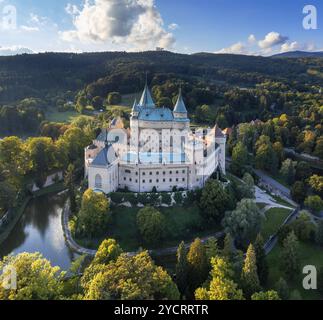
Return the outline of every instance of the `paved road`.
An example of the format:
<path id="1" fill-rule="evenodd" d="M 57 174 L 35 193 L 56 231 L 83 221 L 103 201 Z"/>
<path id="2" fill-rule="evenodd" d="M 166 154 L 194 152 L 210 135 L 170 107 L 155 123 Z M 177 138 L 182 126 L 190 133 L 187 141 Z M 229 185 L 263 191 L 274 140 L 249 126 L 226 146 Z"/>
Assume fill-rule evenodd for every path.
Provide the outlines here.
<path id="1" fill-rule="evenodd" d="M 281 184 L 277 181 L 267 175 L 262 171 L 261 170 L 253 169 L 259 178 L 260 177 L 263 182 L 271 186 L 275 189 L 282 193 L 284 195 L 289 198 L 291 197 L 290 190 L 286 187 Z"/>

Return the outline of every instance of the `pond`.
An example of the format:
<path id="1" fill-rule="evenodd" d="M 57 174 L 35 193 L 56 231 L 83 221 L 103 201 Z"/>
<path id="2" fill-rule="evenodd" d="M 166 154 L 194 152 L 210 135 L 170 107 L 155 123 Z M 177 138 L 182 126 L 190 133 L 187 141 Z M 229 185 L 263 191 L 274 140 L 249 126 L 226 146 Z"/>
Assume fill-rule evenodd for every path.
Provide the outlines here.
<path id="1" fill-rule="evenodd" d="M 61 221 L 62 212 L 66 199 L 66 195 L 52 195 L 41 197 L 31 200 L 21 218 L 18 222 L 8 238 L 0 246 L 0 259 L 4 256 L 11 254 L 17 254 L 23 252 L 40 252 L 44 257 L 50 261 L 53 266 L 58 266 L 67 271 L 72 261 L 76 258 L 76 255 L 70 250 L 65 241 Z"/>

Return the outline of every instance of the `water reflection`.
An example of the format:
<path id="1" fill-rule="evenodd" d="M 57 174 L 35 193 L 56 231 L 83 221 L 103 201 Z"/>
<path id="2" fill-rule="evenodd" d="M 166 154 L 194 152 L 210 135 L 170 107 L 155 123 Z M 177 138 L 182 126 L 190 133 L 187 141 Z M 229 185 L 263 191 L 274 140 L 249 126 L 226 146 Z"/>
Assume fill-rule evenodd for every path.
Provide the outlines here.
<path id="1" fill-rule="evenodd" d="M 66 196 L 45 196 L 32 200 L 29 204 L 20 220 L 15 227 L 6 241 L 0 246 L 0 258 L 11 253 L 15 254 L 23 252 L 38 252 L 42 253 L 44 257 L 51 261 L 51 265 L 57 265 L 66 270 L 69 268 L 71 262 L 75 256 L 67 246 L 65 241 L 61 223 L 61 216 L 63 207 L 66 200 Z"/>

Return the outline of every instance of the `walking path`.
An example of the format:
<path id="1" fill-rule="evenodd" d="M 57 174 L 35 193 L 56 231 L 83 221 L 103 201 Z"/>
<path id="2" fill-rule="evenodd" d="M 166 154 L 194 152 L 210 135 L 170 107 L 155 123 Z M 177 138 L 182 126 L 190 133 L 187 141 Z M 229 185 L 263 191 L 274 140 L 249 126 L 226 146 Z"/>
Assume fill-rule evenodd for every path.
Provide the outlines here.
<path id="1" fill-rule="evenodd" d="M 93 250 L 82 247 L 76 243 L 72 236 L 71 232 L 68 225 L 70 213 L 70 203 L 71 202 L 67 201 L 63 209 L 62 216 L 62 222 L 63 230 L 67 244 L 73 251 L 81 255 L 95 256 L 97 250 Z M 177 252 L 178 246 L 166 248 L 163 249 L 149 250 L 149 253 L 158 256 L 162 256 L 174 254 Z M 211 238 L 221 238 L 226 234 L 222 231 L 206 237 L 200 239 L 204 243 Z M 135 255 L 139 252 L 127 252 L 128 255 L 131 256 Z M 190 247 L 191 243 L 187 243 L 184 245 L 188 248 Z"/>

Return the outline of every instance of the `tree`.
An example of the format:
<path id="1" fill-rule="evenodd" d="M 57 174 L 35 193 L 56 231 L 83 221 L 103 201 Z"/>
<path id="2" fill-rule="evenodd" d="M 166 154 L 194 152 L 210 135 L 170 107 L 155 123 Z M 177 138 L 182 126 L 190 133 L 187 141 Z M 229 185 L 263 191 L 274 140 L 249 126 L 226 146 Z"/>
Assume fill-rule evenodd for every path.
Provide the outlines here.
<path id="1" fill-rule="evenodd" d="M 187 250 L 186 250 L 184 242 L 181 242 L 177 250 L 177 254 L 176 273 L 176 283 L 180 292 L 183 296 L 185 295 L 187 291 L 188 279 L 188 271 Z"/>
<path id="2" fill-rule="evenodd" d="M 103 105 L 103 99 L 99 96 L 97 96 L 92 99 L 92 104 L 95 109 L 98 110 L 102 109 Z"/>
<path id="3" fill-rule="evenodd" d="M 29 155 L 27 151 L 23 142 L 18 137 L 10 136 L 12 137 L 7 137 L 0 141 L 0 163 L 5 164 L 5 168 L 8 172 L 8 181 L 18 190 L 21 186 L 22 182 L 22 178 L 27 172 L 31 167 L 31 162 L 29 158 Z"/>
<path id="4" fill-rule="evenodd" d="M 296 220 L 291 223 L 290 225 L 295 234 L 298 239 L 303 241 L 307 241 L 311 239 L 315 232 L 315 226 L 313 223 L 309 213 L 305 210 L 302 210 Z"/>
<path id="5" fill-rule="evenodd" d="M 91 238 L 100 236 L 106 228 L 109 221 L 110 216 L 109 207 L 109 201 L 103 193 L 97 193 L 90 189 L 88 189 L 83 195 L 81 209 L 78 214 L 77 227 L 77 233 L 83 236 L 87 236 Z"/>
<path id="6" fill-rule="evenodd" d="M 221 183 L 215 180 L 211 179 L 206 182 L 205 188 L 204 187 L 200 201 L 200 206 L 202 210 L 202 214 L 208 219 L 212 221 L 221 221 L 221 220 L 228 205 L 228 196 L 223 187 Z"/>
<path id="7" fill-rule="evenodd" d="M 268 272 L 268 266 L 266 258 L 266 253 L 264 247 L 264 241 L 261 235 L 262 234 L 258 234 L 254 245 L 257 262 L 257 271 L 259 279 L 261 285 L 264 286 L 267 284 Z"/>
<path id="8" fill-rule="evenodd" d="M 282 278 L 280 278 L 276 284 L 275 286 L 275 290 L 276 290 L 279 296 L 283 300 L 288 300 L 290 296 L 290 291 L 287 282 Z"/>
<path id="9" fill-rule="evenodd" d="M 296 171 L 295 169 L 296 163 L 294 162 L 290 159 L 286 159 L 282 164 L 280 171 L 280 173 L 284 180 L 290 185 L 291 185 L 294 183 Z"/>
<path id="10" fill-rule="evenodd" d="M 187 259 L 189 267 L 189 280 L 188 282 L 190 290 L 193 293 L 197 287 L 201 285 L 207 278 L 209 270 L 209 266 L 207 258 L 205 246 L 204 246 L 198 237 L 191 245 L 189 251 L 187 255 Z"/>
<path id="11" fill-rule="evenodd" d="M 205 105 L 199 106 L 197 107 L 195 113 L 196 117 L 199 122 L 210 122 L 213 118 L 212 110 L 211 109 L 209 105 Z"/>
<path id="12" fill-rule="evenodd" d="M 299 245 L 297 238 L 294 232 L 292 231 L 287 237 L 284 241 L 283 246 L 281 257 L 282 267 L 284 271 L 287 278 L 292 280 L 298 273 L 299 271 L 299 257 L 298 253 Z"/>
<path id="13" fill-rule="evenodd" d="M 172 103 L 171 99 L 167 97 L 163 97 L 159 99 L 158 98 L 157 105 L 158 107 L 162 107 L 171 108 L 173 106 Z"/>
<path id="14" fill-rule="evenodd" d="M 97 251 L 94 258 L 92 263 L 97 264 L 107 264 L 111 262 L 112 261 L 116 261 L 118 257 L 122 254 L 123 250 L 122 249 L 116 241 L 117 240 L 111 239 L 107 239 L 102 242 Z"/>
<path id="15" fill-rule="evenodd" d="M 256 203 L 249 199 L 242 199 L 237 205 L 236 209 L 231 212 L 227 212 L 222 222 L 226 233 L 230 233 L 240 245 L 248 245 L 256 236 L 260 231 L 261 224 L 262 218 L 261 213 Z"/>
<path id="16" fill-rule="evenodd" d="M 323 201 L 320 196 L 316 195 L 314 196 L 309 196 L 305 199 L 304 203 L 306 207 L 307 207 L 315 213 L 319 213 L 323 208 Z"/>
<path id="17" fill-rule="evenodd" d="M 256 154 L 255 158 L 256 166 L 259 170 L 260 169 L 274 173 L 276 172 L 278 164 L 278 159 L 271 142 L 269 137 L 265 135 L 263 135 L 257 140 L 256 145 Z"/>
<path id="18" fill-rule="evenodd" d="M 303 203 L 304 199 L 305 201 L 306 193 L 306 189 L 304 183 L 300 181 L 298 181 L 294 183 L 291 189 L 291 195 L 294 201 L 295 201 L 298 203 Z"/>
<path id="19" fill-rule="evenodd" d="M 68 193 L 70 201 L 70 209 L 72 213 L 76 213 L 77 209 L 76 197 L 76 193 L 74 183 L 74 175 L 75 167 L 73 164 L 69 164 L 64 176 L 64 184 L 68 189 Z"/>
<path id="20" fill-rule="evenodd" d="M 239 176 L 242 176 L 245 171 L 245 167 L 250 164 L 249 163 L 249 159 L 247 147 L 241 142 L 238 142 L 236 146 L 233 148 L 232 155 L 232 161 L 230 167 L 231 171 L 235 174 Z"/>
<path id="21" fill-rule="evenodd" d="M 17 289 L 12 289 L 8 290 L 1 285 L 0 288 L 0 300 L 55 300 L 60 298 L 62 283 L 65 273 L 60 271 L 60 267 L 52 267 L 49 261 L 43 258 L 40 253 L 22 253 L 15 256 L 8 256 L 0 260 L 0 283 L 3 284 L 5 277 L 9 278 L 14 267 L 17 275 Z"/>
<path id="22" fill-rule="evenodd" d="M 243 179 L 244 183 L 241 183 L 238 187 L 238 189 L 241 199 L 246 198 L 252 199 L 255 198 L 255 189 L 254 180 L 252 176 L 248 173 L 245 173 L 243 177 Z"/>
<path id="23" fill-rule="evenodd" d="M 214 257 L 211 261 L 212 266 L 211 277 L 212 278 L 208 289 L 204 288 L 198 288 L 195 292 L 195 298 L 198 300 L 243 300 L 243 295 L 242 290 L 238 289 L 237 284 L 232 280 L 233 276 L 233 272 L 230 263 L 226 260 L 222 258 L 218 257 Z"/>
<path id="24" fill-rule="evenodd" d="M 234 241 L 229 233 L 227 233 L 224 240 L 224 246 L 222 252 L 223 257 L 227 259 L 230 262 L 232 262 L 234 258 L 235 252 L 235 250 Z"/>
<path id="25" fill-rule="evenodd" d="M 165 218 L 163 214 L 153 207 L 147 206 L 139 211 L 137 215 L 137 225 L 141 235 L 146 243 L 152 243 L 154 244 L 161 240 L 164 235 L 165 225 Z"/>
<path id="26" fill-rule="evenodd" d="M 213 237 L 212 237 L 208 239 L 205 244 L 207 259 L 208 257 L 208 261 L 211 261 L 212 258 L 220 255 L 220 250 L 219 248 L 217 239 Z"/>
<path id="27" fill-rule="evenodd" d="M 76 111 L 80 113 L 81 114 L 83 113 L 87 105 L 87 100 L 85 96 L 79 96 L 76 103 Z"/>
<path id="28" fill-rule="evenodd" d="M 321 160 L 323 157 L 323 136 L 321 136 L 317 138 L 315 149 L 314 151 L 314 155 L 320 158 Z"/>
<path id="29" fill-rule="evenodd" d="M 315 236 L 316 242 L 318 245 L 323 246 L 323 221 L 321 221 L 323 220 L 319 221 Z"/>
<path id="30" fill-rule="evenodd" d="M 260 289 L 260 282 L 258 277 L 257 268 L 257 263 L 256 254 L 254 248 L 252 244 L 250 244 L 247 251 L 246 256 L 244 263 L 243 269 L 242 270 L 241 279 L 243 290 L 247 297 L 251 297 L 252 294 Z"/>
<path id="31" fill-rule="evenodd" d="M 301 161 L 297 163 L 296 168 L 296 177 L 295 175 L 296 180 L 303 181 L 307 180 L 311 175 L 312 173 L 310 165 L 307 162 Z"/>
<path id="32" fill-rule="evenodd" d="M 107 299 L 118 300 L 149 300 L 153 299 L 160 300 L 164 299 L 177 300 L 181 297 L 178 290 L 168 273 L 160 267 L 156 266 L 146 250 L 134 256 L 130 256 L 126 254 L 121 254 L 116 261 L 112 261 L 103 267 L 100 272 L 96 273 L 92 279 L 90 279 L 88 285 L 85 289 L 85 299 L 90 300 L 103 300 Z"/>
<path id="33" fill-rule="evenodd" d="M 107 101 L 109 105 L 119 105 L 121 102 L 122 98 L 119 92 L 111 92 L 108 94 Z"/>
<path id="34" fill-rule="evenodd" d="M 278 293 L 275 291 L 271 290 L 266 292 L 261 292 L 255 293 L 251 296 L 251 300 L 281 300 Z"/>
<path id="35" fill-rule="evenodd" d="M 6 181 L 2 181 L 4 182 L 0 182 L 0 212 L 4 213 L 6 211 L 10 208 L 13 207 L 16 195 L 16 191 L 14 187 L 9 183 Z M 0 215 L 1 217 L 1 213 Z"/>
<path id="36" fill-rule="evenodd" d="M 314 175 L 310 177 L 309 182 L 308 182 L 313 191 L 322 197 L 323 197 L 323 176 L 315 175 Z"/>

